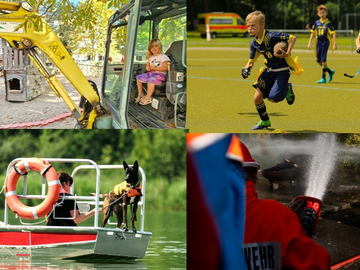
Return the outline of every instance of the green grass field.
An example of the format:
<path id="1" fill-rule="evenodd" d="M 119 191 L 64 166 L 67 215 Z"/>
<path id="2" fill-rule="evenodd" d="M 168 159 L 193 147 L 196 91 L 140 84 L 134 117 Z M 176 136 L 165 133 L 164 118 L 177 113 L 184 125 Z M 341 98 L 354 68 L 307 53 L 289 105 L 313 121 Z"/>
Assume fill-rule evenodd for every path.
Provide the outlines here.
<path id="1" fill-rule="evenodd" d="M 249 38 L 219 38 L 210 42 L 188 34 L 187 60 L 188 68 L 188 127 L 190 132 L 258 133 L 263 132 L 298 132 L 327 132 L 348 133 L 359 132 L 360 128 L 358 124 L 360 105 L 360 75 L 353 78 L 344 77 L 344 72 L 352 76 L 360 69 L 360 55 L 350 51 L 350 38 L 338 39 L 338 50 L 333 52 L 329 50 L 327 61 L 329 68 L 334 69 L 336 73 L 331 83 L 316 84 L 321 77 L 321 68 L 316 62 L 315 51 L 305 50 L 308 38 L 299 38 L 298 42 L 292 52 L 292 57 L 299 56 L 299 61 L 305 71 L 300 75 L 291 75 L 290 79 L 296 96 L 295 104 L 289 106 L 285 100 L 278 103 L 272 103 L 267 100 L 265 102 L 273 126 L 267 130 L 253 131 L 250 129 L 260 120 L 253 101 L 254 90 L 252 86 L 260 67 L 264 65 L 262 55 L 257 61 L 251 75 L 248 79 L 242 79 L 241 70 L 247 62 L 249 54 Z"/>

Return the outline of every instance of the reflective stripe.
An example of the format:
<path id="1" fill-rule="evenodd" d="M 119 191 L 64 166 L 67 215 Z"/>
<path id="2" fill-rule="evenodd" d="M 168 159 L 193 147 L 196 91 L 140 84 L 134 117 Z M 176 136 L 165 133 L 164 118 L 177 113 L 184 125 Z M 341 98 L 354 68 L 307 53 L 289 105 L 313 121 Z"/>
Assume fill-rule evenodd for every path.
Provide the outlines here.
<path id="1" fill-rule="evenodd" d="M 243 244 L 243 250 L 245 258 L 247 262 L 247 266 L 248 270 L 255 270 L 253 269 L 262 270 L 281 270 L 281 242 L 262 242 L 260 243 L 247 243 Z"/>
<path id="2" fill-rule="evenodd" d="M 291 69 L 288 67 L 283 67 L 285 68 L 280 68 L 276 69 L 268 68 L 265 70 L 268 72 L 277 72 L 289 70 Z"/>
<path id="3" fill-rule="evenodd" d="M 27 160 L 25 160 L 24 163 L 25 168 L 27 172 L 31 170 L 30 168 Z"/>
<path id="4" fill-rule="evenodd" d="M 5 197 L 16 195 L 17 195 L 17 193 L 15 189 L 14 191 L 10 191 L 5 193 Z"/>
<path id="5" fill-rule="evenodd" d="M 55 185 L 60 185 L 61 184 L 58 178 L 57 180 L 53 180 L 48 182 L 48 185 L 49 187 Z"/>
<path id="6" fill-rule="evenodd" d="M 187 143 L 188 153 L 192 153 L 203 150 L 204 149 L 210 145 L 214 144 L 219 141 L 223 139 L 225 137 L 230 135 L 228 134 L 211 133 L 203 134 L 194 134 L 196 133 L 190 134 L 188 132 L 187 137 Z"/>
<path id="7" fill-rule="evenodd" d="M 52 167 L 52 165 L 49 166 L 45 168 L 41 171 L 40 172 L 41 175 L 45 176 L 45 175 Z"/>
<path id="8" fill-rule="evenodd" d="M 37 216 L 36 209 L 33 209 L 32 213 L 34 218 L 34 219 L 38 219 L 40 217 Z"/>

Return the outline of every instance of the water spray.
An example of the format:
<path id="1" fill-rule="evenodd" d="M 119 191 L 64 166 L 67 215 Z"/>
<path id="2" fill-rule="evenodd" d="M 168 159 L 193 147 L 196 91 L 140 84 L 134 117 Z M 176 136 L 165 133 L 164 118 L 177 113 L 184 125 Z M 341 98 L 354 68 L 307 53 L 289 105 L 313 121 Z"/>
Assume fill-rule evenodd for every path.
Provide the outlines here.
<path id="1" fill-rule="evenodd" d="M 298 196 L 295 200 L 306 200 L 306 205 L 304 209 L 304 217 L 302 221 L 302 226 L 307 236 L 312 237 L 316 232 L 317 224 L 321 211 L 322 203 L 322 199 L 325 193 L 325 191 L 336 163 L 337 149 L 336 136 L 333 134 L 320 134 L 317 139 L 315 151 L 311 163 L 310 171 L 308 177 L 308 186 L 305 192 L 306 196 Z"/>
<path id="2" fill-rule="evenodd" d="M 308 186 L 306 190 L 305 195 L 310 197 L 314 197 L 322 200 L 332 173 L 335 167 L 337 152 L 337 145 L 336 138 L 335 134 L 319 134 L 316 143 L 316 147 L 311 161 L 311 165 L 309 173 L 307 182 Z"/>

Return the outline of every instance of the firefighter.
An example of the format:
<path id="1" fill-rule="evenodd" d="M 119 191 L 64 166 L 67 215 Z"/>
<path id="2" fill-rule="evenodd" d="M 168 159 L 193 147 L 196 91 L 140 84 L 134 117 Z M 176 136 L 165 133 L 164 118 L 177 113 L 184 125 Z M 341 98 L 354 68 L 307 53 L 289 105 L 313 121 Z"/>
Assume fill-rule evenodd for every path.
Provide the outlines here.
<path id="1" fill-rule="evenodd" d="M 310 269 L 314 270 L 321 269 L 330 269 L 330 256 L 329 252 L 306 235 L 297 215 L 287 207 L 274 200 L 266 200 L 257 198 L 255 186 L 257 179 L 257 172 L 261 167 L 252 157 L 246 146 L 240 142 L 242 151 L 243 160 L 242 165 L 246 175 L 246 207 L 245 230 L 243 249 L 248 269 L 288 269 L 297 270 Z"/>

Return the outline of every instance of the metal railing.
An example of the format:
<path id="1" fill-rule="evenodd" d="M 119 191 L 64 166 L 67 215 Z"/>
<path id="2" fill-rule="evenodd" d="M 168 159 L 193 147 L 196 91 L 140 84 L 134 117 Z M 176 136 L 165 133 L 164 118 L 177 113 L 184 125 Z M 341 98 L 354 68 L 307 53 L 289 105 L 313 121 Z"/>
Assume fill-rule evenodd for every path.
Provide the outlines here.
<path id="1" fill-rule="evenodd" d="M 77 173 L 81 170 L 87 169 L 96 170 L 95 192 L 95 196 L 80 196 L 76 195 L 72 196 L 60 196 L 59 199 L 70 199 L 78 201 L 81 203 L 86 203 L 91 204 L 95 206 L 94 223 L 94 229 L 99 229 L 99 206 L 103 204 L 103 202 L 99 200 L 100 194 L 100 169 L 123 169 L 123 165 L 99 165 L 92 160 L 88 159 L 79 159 L 57 158 L 40 158 L 49 162 L 50 164 L 58 162 L 61 163 L 85 163 L 85 164 L 77 166 L 72 172 L 71 174 L 74 180 L 73 184 L 70 190 L 70 194 L 74 194 L 76 182 L 75 178 Z M 35 194 L 27 194 L 27 175 L 23 175 L 24 180 L 23 189 L 23 194 L 18 194 L 19 199 L 46 199 L 46 188 L 47 182 L 44 176 L 42 178 L 41 191 L 41 195 Z M 145 204 L 146 176 L 144 170 L 139 166 L 139 170 L 141 174 L 142 193 L 143 195 L 139 202 L 139 206 L 141 210 L 140 232 L 144 232 Z M 9 208 L 5 199 L 4 214 L 4 223 L 1 225 L 9 226 L 8 222 Z M 8 165 L 7 172 L 8 173 L 13 165 L 22 160 L 26 159 L 28 158 L 16 158 Z M 85 229 L 90 227 L 77 227 L 77 230 Z M 37 228 L 43 228 L 47 226 L 31 226 Z M 4 182 L 4 187 L 6 186 L 6 182 Z M 16 227 L 21 227 L 19 226 L 13 226 Z"/>
<path id="2" fill-rule="evenodd" d="M 304 29 L 268 29 L 269 31 L 273 32 L 277 32 L 294 33 L 304 33 L 309 34 L 311 33 L 310 30 Z M 351 41 L 351 52 L 353 52 L 355 50 L 354 45 L 354 31 L 352 30 L 337 30 L 334 32 L 341 34 L 346 34 L 347 36 L 350 35 Z"/>

